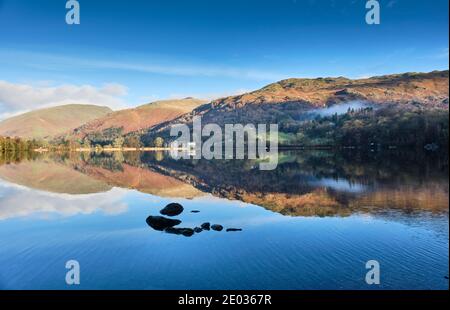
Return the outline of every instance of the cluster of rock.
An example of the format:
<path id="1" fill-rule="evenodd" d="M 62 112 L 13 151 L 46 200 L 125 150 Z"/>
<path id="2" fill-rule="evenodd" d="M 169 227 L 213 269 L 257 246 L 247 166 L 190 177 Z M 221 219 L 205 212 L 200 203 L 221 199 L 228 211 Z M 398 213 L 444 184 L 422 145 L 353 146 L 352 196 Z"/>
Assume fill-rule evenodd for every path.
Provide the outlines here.
<path id="1" fill-rule="evenodd" d="M 182 223 L 182 220 L 167 218 L 163 216 L 167 216 L 171 217 L 176 216 L 181 214 L 184 210 L 183 206 L 177 203 L 170 203 L 160 211 L 161 216 L 150 216 L 145 220 L 149 226 L 155 230 L 159 231 L 163 231 L 167 233 L 186 236 L 187 238 L 195 234 L 193 233 L 199 233 L 203 231 L 207 231 L 212 230 L 217 231 L 221 231 L 225 228 L 222 225 L 216 224 L 211 225 L 208 221 L 200 225 L 200 227 L 190 228 L 184 228 L 174 227 Z M 242 231 L 242 229 L 236 228 L 229 228 L 225 231 L 230 232 Z M 195 210 L 191 213 L 198 213 L 199 211 Z"/>

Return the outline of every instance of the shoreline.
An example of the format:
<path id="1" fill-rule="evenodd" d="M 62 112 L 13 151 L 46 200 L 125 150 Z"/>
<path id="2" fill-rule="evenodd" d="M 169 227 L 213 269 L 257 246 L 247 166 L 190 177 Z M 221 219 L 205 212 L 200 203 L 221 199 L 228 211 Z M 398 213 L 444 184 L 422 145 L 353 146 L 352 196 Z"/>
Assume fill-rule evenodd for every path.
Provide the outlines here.
<path id="1" fill-rule="evenodd" d="M 65 151 L 68 152 L 97 152 L 101 151 L 106 152 L 132 152 L 147 151 L 151 152 L 160 151 L 192 151 L 192 148 L 180 147 L 176 148 L 170 147 L 148 147 L 134 148 L 130 147 L 120 148 L 109 147 L 107 148 L 75 148 L 71 149 L 63 148 L 40 148 L 34 149 L 31 151 L 40 153 Z M 368 146 L 351 146 L 353 145 L 345 146 L 321 145 L 279 145 L 277 149 L 281 151 L 298 150 L 372 150 L 376 149 L 391 150 L 395 150 L 405 148 L 414 148 L 414 146 L 408 145 L 389 145 L 381 147 Z"/>
<path id="2" fill-rule="evenodd" d="M 32 151 L 42 153 L 56 151 L 61 151 L 82 152 L 94 152 L 98 151 L 111 152 L 126 152 L 149 151 L 188 151 L 191 149 L 187 148 L 181 148 L 159 147 L 152 147 L 134 148 L 130 148 L 126 147 L 128 148 L 103 148 L 99 149 L 93 148 L 86 148 L 64 149 L 53 149 L 43 148 L 35 149 Z"/>

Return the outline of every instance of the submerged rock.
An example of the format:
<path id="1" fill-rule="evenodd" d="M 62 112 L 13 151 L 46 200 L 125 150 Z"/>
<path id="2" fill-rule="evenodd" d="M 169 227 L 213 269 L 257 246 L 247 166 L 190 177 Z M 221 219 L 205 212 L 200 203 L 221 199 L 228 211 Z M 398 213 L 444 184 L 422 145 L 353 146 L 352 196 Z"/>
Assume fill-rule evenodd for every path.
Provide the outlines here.
<path id="1" fill-rule="evenodd" d="M 192 210 L 191 213 L 199 213 L 201 211 L 197 210 Z"/>
<path id="2" fill-rule="evenodd" d="M 221 231 L 223 230 L 223 226 L 218 224 L 213 224 L 215 225 L 211 225 L 211 229 L 215 230 L 216 231 Z"/>
<path id="3" fill-rule="evenodd" d="M 233 232 L 242 231 L 242 229 L 238 228 L 229 228 L 225 230 L 227 231 L 225 232 Z"/>
<path id="4" fill-rule="evenodd" d="M 184 209 L 180 204 L 176 203 L 170 203 L 159 212 L 163 215 L 170 216 L 174 216 L 178 215 L 182 213 Z"/>
<path id="5" fill-rule="evenodd" d="M 166 229 L 165 228 L 165 232 L 171 234 L 182 235 L 188 237 L 192 236 L 194 234 L 194 230 L 190 228 L 180 228 L 170 227 Z"/>
<path id="6" fill-rule="evenodd" d="M 160 231 L 162 231 L 166 229 L 177 225 L 181 223 L 181 221 L 179 220 L 166 218 L 161 216 L 149 216 L 146 220 L 147 224 L 154 229 Z"/>
<path id="7" fill-rule="evenodd" d="M 210 223 L 206 222 L 206 223 L 201 224 L 201 228 L 205 230 L 210 230 Z"/>

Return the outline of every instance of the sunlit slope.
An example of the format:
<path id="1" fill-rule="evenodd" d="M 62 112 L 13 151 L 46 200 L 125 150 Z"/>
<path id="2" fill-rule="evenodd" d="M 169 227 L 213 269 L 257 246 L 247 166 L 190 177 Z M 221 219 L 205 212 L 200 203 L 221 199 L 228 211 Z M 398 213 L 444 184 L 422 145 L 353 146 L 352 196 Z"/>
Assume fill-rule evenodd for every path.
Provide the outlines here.
<path id="1" fill-rule="evenodd" d="M 33 111 L 10 118 L 0 122 L 0 135 L 5 136 L 26 138 L 27 139 L 38 139 L 51 138 L 57 136 L 74 129 L 85 123 L 106 115 L 112 111 L 110 108 L 101 106 L 89 105 L 72 104 L 42 109 Z"/>
<path id="2" fill-rule="evenodd" d="M 169 100 L 159 101 L 140 106 L 136 108 L 128 109 L 117 111 L 87 123 L 74 130 L 69 136 L 70 136 L 82 139 L 88 135 L 98 132 L 102 132 L 111 128 L 121 128 L 123 134 L 150 128 L 158 124 L 172 120 L 182 115 L 190 112 L 201 105 L 205 103 L 205 101 L 192 98 L 184 98 L 186 99 L 174 100 Z"/>

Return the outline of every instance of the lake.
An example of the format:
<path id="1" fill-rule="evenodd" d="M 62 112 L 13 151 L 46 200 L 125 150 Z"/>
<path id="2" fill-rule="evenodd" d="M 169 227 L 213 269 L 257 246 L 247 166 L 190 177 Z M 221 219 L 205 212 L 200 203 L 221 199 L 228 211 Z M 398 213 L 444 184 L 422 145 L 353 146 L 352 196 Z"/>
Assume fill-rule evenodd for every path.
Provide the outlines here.
<path id="1" fill-rule="evenodd" d="M 0 161 L 0 289 L 372 289 L 448 289 L 449 239 L 448 209 L 449 205 L 448 153 L 403 150 L 379 151 L 300 151 L 280 152 L 278 168 L 272 171 L 259 171 L 257 162 L 248 160 L 174 160 L 168 154 L 145 152 L 86 154 L 33 154 Z M 169 218 L 179 220 L 178 224 L 168 229 L 156 229 L 149 219 L 159 219 L 161 209 L 173 202 L 183 205 L 183 213 Z M 80 266 L 80 285 L 70 286 L 65 283 L 68 260 L 77 260 Z M 368 285 L 365 280 L 368 260 L 377 260 L 380 266 L 380 285 Z M 223 227 L 220 232 L 212 229 L 192 232 L 203 223 L 217 224 Z"/>

